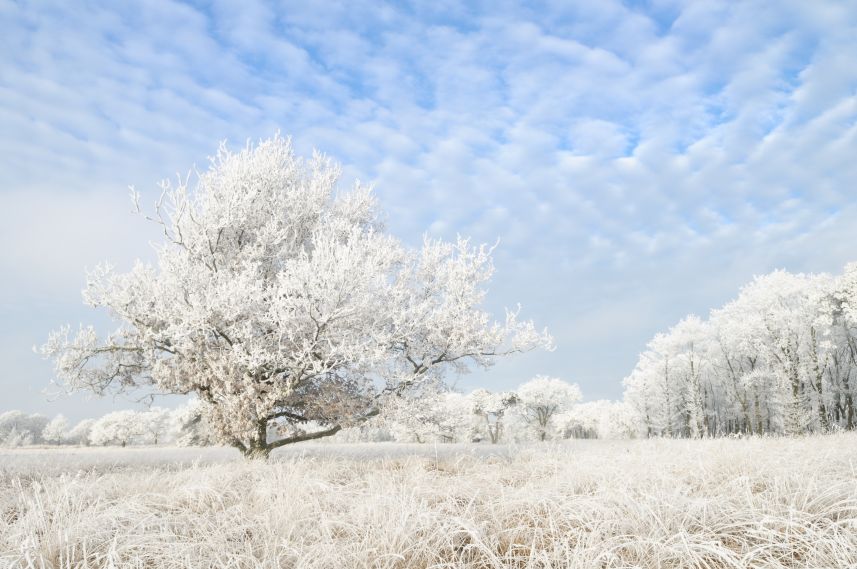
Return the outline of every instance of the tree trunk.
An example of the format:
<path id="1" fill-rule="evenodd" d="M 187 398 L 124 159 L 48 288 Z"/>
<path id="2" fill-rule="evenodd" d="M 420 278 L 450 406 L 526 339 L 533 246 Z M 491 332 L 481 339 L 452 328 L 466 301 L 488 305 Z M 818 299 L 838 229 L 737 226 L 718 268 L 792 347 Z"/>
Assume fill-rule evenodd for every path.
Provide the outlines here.
<path id="1" fill-rule="evenodd" d="M 670 386 L 669 383 L 669 369 L 668 360 L 665 360 L 664 369 L 664 379 L 665 395 L 667 430 L 668 437 L 673 439 L 672 411 Z"/>
<path id="2" fill-rule="evenodd" d="M 729 371 L 729 376 L 731 380 L 735 397 L 741 406 L 745 425 L 747 425 L 750 433 L 752 434 L 753 428 L 749 409 L 748 394 L 746 388 L 742 388 L 739 384 L 737 372 L 721 340 L 720 345 L 721 351 Z M 743 397 L 740 395 L 743 390 Z M 751 366 L 755 365 L 751 361 Z M 743 364 L 741 368 L 743 371 Z"/>
<path id="3" fill-rule="evenodd" d="M 540 440 L 545 442 L 547 433 L 547 429 L 551 414 L 547 409 L 539 407 L 536 411 L 537 413 L 537 423 L 539 427 L 540 431 Z"/>
<path id="4" fill-rule="evenodd" d="M 762 434 L 763 430 L 763 421 L 762 423 L 760 404 L 758 392 L 754 388 L 754 407 L 756 426 L 756 434 Z"/>
<path id="5" fill-rule="evenodd" d="M 854 427 L 853 398 L 849 382 L 850 369 L 846 374 L 842 376 L 844 399 L 844 412 L 846 423 L 846 429 L 851 431 Z"/>
<path id="6" fill-rule="evenodd" d="M 822 432 L 829 432 L 830 428 L 826 408 L 824 401 L 823 386 L 823 377 L 824 371 L 820 366 L 818 355 L 817 336 L 815 329 L 811 326 L 810 330 L 811 340 L 811 354 L 813 366 L 814 378 L 814 386 L 818 396 L 818 415 L 820 426 Z"/>
<path id="7" fill-rule="evenodd" d="M 853 430 L 854 426 L 854 419 L 853 400 L 852 395 L 849 391 L 845 396 L 845 403 L 846 425 L 846 430 Z"/>
<path id="8" fill-rule="evenodd" d="M 271 450 L 267 444 L 258 444 L 258 441 L 253 441 L 250 445 L 241 450 L 245 459 L 250 460 L 267 460 Z"/>
<path id="9" fill-rule="evenodd" d="M 490 422 L 488 415 L 485 415 L 487 429 L 491 443 L 492 444 L 497 444 L 499 441 L 501 433 L 501 424 L 499 416 L 493 426 Z"/>
<path id="10" fill-rule="evenodd" d="M 788 434 L 792 436 L 802 434 L 804 427 L 803 415 L 804 411 L 800 393 L 801 387 L 796 365 L 790 372 L 791 396 L 791 403 L 788 418 Z"/>

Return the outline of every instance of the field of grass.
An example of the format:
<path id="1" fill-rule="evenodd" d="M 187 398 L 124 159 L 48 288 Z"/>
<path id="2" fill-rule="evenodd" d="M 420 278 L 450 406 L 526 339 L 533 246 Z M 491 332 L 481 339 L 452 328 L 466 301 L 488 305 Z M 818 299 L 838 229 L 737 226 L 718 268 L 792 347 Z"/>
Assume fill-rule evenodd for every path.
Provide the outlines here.
<path id="1" fill-rule="evenodd" d="M 850 434 L 814 438 L 683 441 L 575 441 L 518 447 L 478 445 L 314 444 L 279 450 L 268 463 L 246 463 L 232 449 L 0 449 L 0 567 L 164 567 L 317 568 L 582 567 L 701 567 L 791 567 L 836 568 L 857 567 L 857 436 Z"/>

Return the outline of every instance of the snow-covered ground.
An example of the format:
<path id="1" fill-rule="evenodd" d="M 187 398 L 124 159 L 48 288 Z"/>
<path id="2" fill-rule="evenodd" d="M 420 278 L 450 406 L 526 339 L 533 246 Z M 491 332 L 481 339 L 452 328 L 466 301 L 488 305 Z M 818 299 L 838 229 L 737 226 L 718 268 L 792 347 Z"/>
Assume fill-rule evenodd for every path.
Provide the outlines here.
<path id="1" fill-rule="evenodd" d="M 245 463 L 235 450 L 222 448 L 22 449 L 0 451 L 0 567 L 608 567 L 848 567 L 857 565 L 857 434 L 797 439 L 580 441 L 523 446 L 359 444 L 309 444 L 278 450 L 268 463 Z"/>

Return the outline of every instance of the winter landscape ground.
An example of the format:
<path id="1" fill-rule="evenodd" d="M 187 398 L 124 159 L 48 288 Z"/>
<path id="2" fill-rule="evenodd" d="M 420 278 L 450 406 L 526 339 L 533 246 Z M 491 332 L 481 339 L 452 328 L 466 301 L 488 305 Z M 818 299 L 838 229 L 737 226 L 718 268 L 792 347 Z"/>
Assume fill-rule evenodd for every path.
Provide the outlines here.
<path id="1" fill-rule="evenodd" d="M 56 449 L 23 448 L 0 450 L 0 565 L 11 567 L 384 567 L 710 567 L 853 567 L 857 562 L 857 436 L 852 433 L 820 437 L 693 440 L 576 440 L 525 445 L 408 445 L 395 443 L 341 444 L 307 443 L 276 451 L 268 462 L 242 460 L 235 449 L 98 448 Z"/>

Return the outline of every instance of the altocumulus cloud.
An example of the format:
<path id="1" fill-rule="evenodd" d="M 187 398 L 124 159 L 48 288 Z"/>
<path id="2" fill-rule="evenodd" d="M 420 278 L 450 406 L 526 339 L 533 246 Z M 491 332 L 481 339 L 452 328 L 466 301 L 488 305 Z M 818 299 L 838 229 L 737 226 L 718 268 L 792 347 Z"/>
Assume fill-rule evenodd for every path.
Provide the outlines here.
<path id="1" fill-rule="evenodd" d="M 854 188 L 857 166 L 857 5 L 850 2 L 651 2 L 429 3 L 326 2 L 324 8 L 248 1 L 198 4 L 148 0 L 135 3 L 0 2 L 0 207 L 5 214 L 0 253 L 4 406 L 83 416 L 97 407 L 74 400 L 47 405 L 39 391 L 50 380 L 50 367 L 29 352 L 58 323 L 92 319 L 78 304 L 83 268 L 107 259 L 125 267 L 133 257 L 152 257 L 146 241 L 157 236 L 127 213 L 126 186 L 132 183 L 154 200 L 154 182 L 196 164 L 202 167 L 220 139 L 237 144 L 281 130 L 294 136 L 301 153 L 318 148 L 343 162 L 346 181 L 356 178 L 376 184 L 392 232 L 413 243 L 425 232 L 449 238 L 458 233 L 491 243 L 500 238 L 491 309 L 522 302 L 526 313 L 552 329 L 560 347 L 555 353 L 529 355 L 462 379 L 460 385 L 509 388 L 539 372 L 579 381 L 588 398 L 620 396 L 622 379 L 650 335 L 689 312 L 703 313 L 730 298 L 749 277 L 781 266 L 793 271 L 835 271 L 848 260 L 857 260 Z"/>

